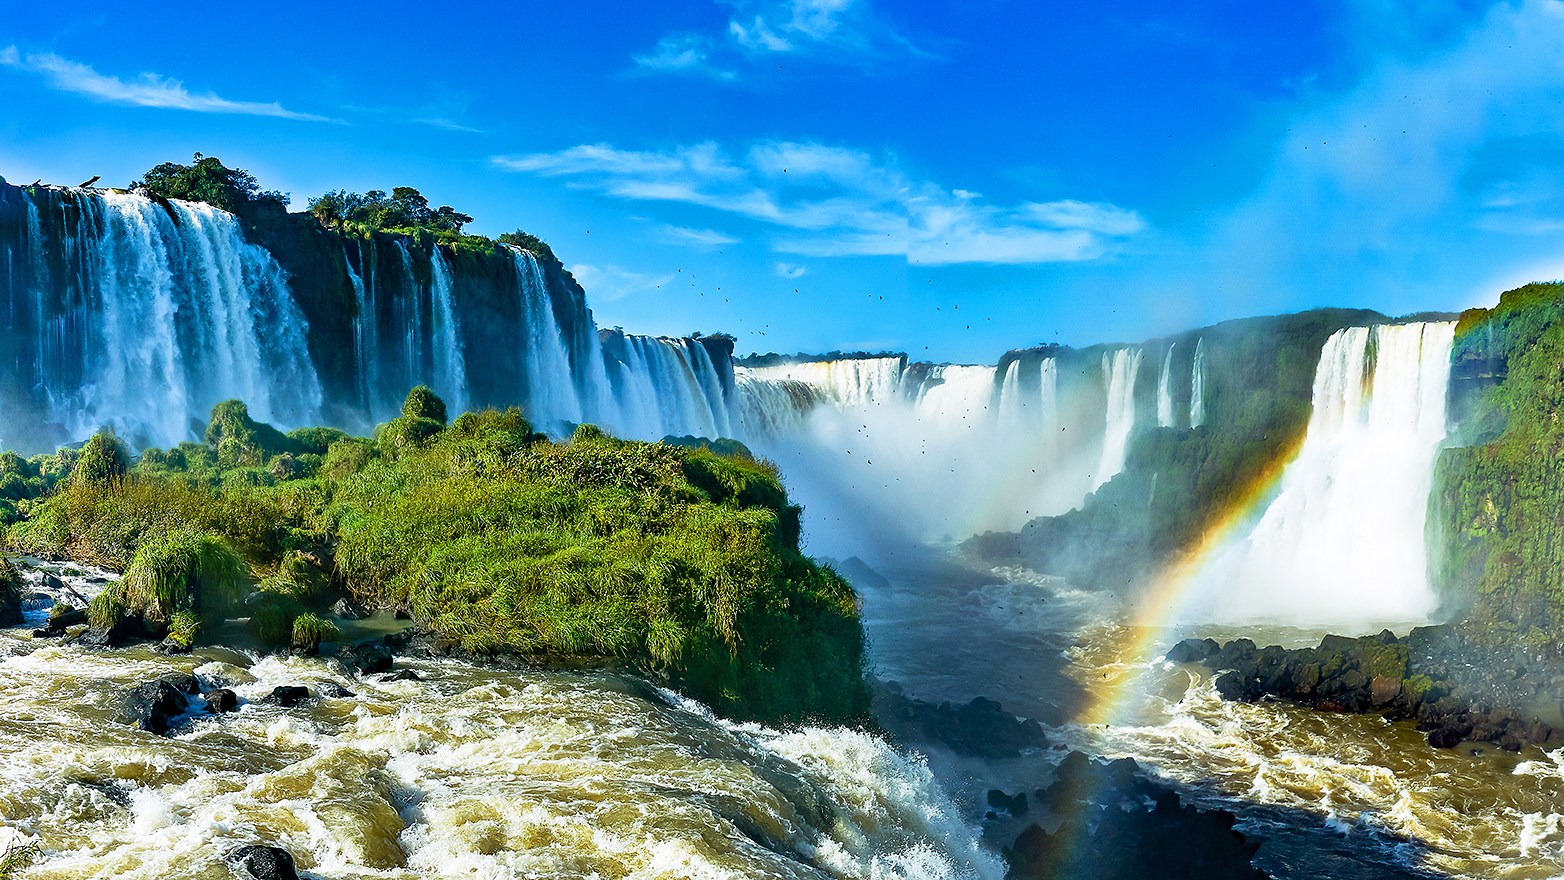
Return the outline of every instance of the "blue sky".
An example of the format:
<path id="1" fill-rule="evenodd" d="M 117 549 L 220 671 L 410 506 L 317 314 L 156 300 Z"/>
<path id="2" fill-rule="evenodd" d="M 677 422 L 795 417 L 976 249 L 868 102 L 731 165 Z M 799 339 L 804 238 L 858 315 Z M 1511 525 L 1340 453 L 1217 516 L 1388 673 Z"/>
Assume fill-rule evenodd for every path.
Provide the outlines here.
<path id="1" fill-rule="evenodd" d="M 1564 274 L 1564 3 L 1548 0 L 1508 4 L 1344 2 L 1096 5 L 992 0 L 898 5 L 870 0 L 695 0 L 685 3 L 377 4 L 371 8 L 282 0 L 223 16 L 210 3 L 92 4 L 65 1 L 9 8 L 0 35 L 0 174 L 11 181 L 126 183 L 153 164 L 201 151 L 255 172 L 265 185 L 292 193 L 296 210 L 324 190 L 414 187 L 477 218 L 471 230 L 492 235 L 520 227 L 544 237 L 584 282 L 600 324 L 653 333 L 726 330 L 739 336 L 740 352 L 890 348 L 927 358 L 991 363 L 1008 347 L 1142 338 L 1223 318 L 1325 305 L 1368 306 L 1393 314 L 1489 303 L 1503 287 Z"/>

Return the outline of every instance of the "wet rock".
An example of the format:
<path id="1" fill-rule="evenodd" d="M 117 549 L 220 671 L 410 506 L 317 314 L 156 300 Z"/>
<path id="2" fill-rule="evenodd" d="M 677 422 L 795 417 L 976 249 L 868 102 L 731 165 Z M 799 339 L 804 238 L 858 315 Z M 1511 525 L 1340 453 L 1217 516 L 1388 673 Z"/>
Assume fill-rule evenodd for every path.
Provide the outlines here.
<path id="1" fill-rule="evenodd" d="M 1200 662 L 1220 652 L 1220 645 L 1214 640 L 1209 638 L 1203 639 L 1190 638 L 1182 641 L 1175 645 L 1167 652 L 1165 659 L 1170 662 L 1181 663 Z"/>
<path id="2" fill-rule="evenodd" d="M 378 676 L 378 681 L 385 683 L 389 682 L 410 681 L 423 681 L 424 677 L 414 670 L 408 669 L 401 669 Z"/>
<path id="3" fill-rule="evenodd" d="M 1266 876 L 1250 863 L 1258 846 L 1233 829 L 1237 818 L 1228 810 L 1204 811 L 1183 803 L 1177 793 L 1143 776 L 1134 760 L 1124 759 L 1102 764 L 1074 751 L 1057 767 L 1057 780 L 1038 796 L 1060 822 L 1052 835 L 1040 824 L 1029 825 L 1004 852 L 1012 878 L 1023 880 L 1088 877 L 1098 880 L 1139 880 L 1143 878 L 1198 878 L 1205 880 L 1257 880 Z"/>
<path id="4" fill-rule="evenodd" d="M 1050 744 L 1040 723 L 1032 719 L 1021 719 L 1004 711 L 1000 703 L 980 696 L 965 704 L 942 703 L 938 705 L 907 696 L 895 682 L 876 681 L 872 683 L 872 708 L 875 718 L 900 741 L 942 745 L 958 753 L 991 759 L 1017 756 L 1024 751 L 1045 749 Z"/>
<path id="5" fill-rule="evenodd" d="M 1458 728 L 1443 727 L 1431 731 L 1428 736 L 1428 744 L 1434 748 L 1445 749 L 1454 748 L 1464 742 L 1464 737 Z"/>
<path id="6" fill-rule="evenodd" d="M 345 620 L 364 620 L 373 615 L 367 608 L 348 598 L 341 598 L 331 606 L 330 613 Z"/>
<path id="7" fill-rule="evenodd" d="M 226 713 L 236 711 L 239 706 L 239 697 L 233 690 L 226 688 L 218 688 L 205 695 L 209 710 L 215 713 Z"/>
<path id="8" fill-rule="evenodd" d="M 277 686 L 262 702 L 288 708 L 295 707 L 310 697 L 310 691 L 305 686 Z"/>
<path id="9" fill-rule="evenodd" d="M 382 641 L 362 643 L 345 649 L 338 655 L 344 664 L 358 669 L 361 674 L 372 674 L 390 671 L 394 661 L 392 649 Z"/>
<path id="10" fill-rule="evenodd" d="M 140 619 L 128 617 L 107 628 L 91 627 L 77 639 L 77 643 L 88 647 L 105 648 L 115 648 L 122 647 L 146 636 L 146 630 Z"/>
<path id="11" fill-rule="evenodd" d="M 71 627 L 86 624 L 87 618 L 84 610 L 67 605 L 57 604 L 52 607 L 45 626 L 33 631 L 33 637 L 38 638 L 51 638 L 65 635 Z"/>
<path id="12" fill-rule="evenodd" d="M 327 699 L 350 699 L 356 697 L 357 694 L 333 682 L 325 682 L 317 685 L 317 690 L 318 696 Z"/>
<path id="13" fill-rule="evenodd" d="M 999 789 L 991 789 L 987 792 L 986 799 L 990 810 L 989 817 L 996 817 L 1000 812 L 1015 817 L 1025 816 L 1029 808 L 1027 794 L 1022 792 L 1012 796 Z"/>
<path id="14" fill-rule="evenodd" d="M 246 876 L 255 880 L 298 880 L 295 862 L 290 853 L 277 847 L 247 845 L 236 848 L 225 858 L 241 876 Z"/>
<path id="15" fill-rule="evenodd" d="M 170 637 L 155 645 L 153 649 L 156 653 L 167 655 L 179 655 L 191 653 L 193 649 L 191 645 L 184 644 Z"/>
<path id="16" fill-rule="evenodd" d="M 161 735 L 167 733 L 176 718 L 187 713 L 190 707 L 190 697 L 199 693 L 199 685 L 194 676 L 187 673 L 170 673 L 152 681 L 138 685 L 128 693 L 124 706 L 124 713 L 128 721 L 147 731 Z"/>

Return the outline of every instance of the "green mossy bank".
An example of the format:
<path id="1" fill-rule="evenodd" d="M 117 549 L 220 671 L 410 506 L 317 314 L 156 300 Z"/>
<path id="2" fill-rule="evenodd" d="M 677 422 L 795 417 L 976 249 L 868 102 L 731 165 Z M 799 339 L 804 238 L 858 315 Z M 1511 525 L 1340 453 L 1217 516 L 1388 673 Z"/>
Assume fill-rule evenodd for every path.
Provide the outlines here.
<path id="1" fill-rule="evenodd" d="M 447 425 L 443 404 L 425 389 L 416 389 L 399 416 L 365 439 L 322 427 L 283 433 L 252 420 L 238 401 L 218 405 L 202 442 L 144 451 L 133 467 L 112 437 L 33 459 L 0 456 L 0 511 L 9 550 L 95 561 L 126 573 L 124 581 L 94 602 L 88 616 L 98 628 L 129 627 L 188 646 L 226 620 L 243 619 L 265 641 L 308 652 L 338 636 L 326 609 L 340 599 L 407 612 L 441 648 L 481 654 L 514 653 L 570 662 L 614 658 L 740 720 L 853 722 L 865 718 L 864 639 L 854 594 L 843 578 L 799 554 L 800 508 L 789 503 L 774 468 L 737 449 L 726 455 L 695 446 L 620 441 L 583 425 L 569 442 L 555 443 L 536 433 L 517 409 L 468 413 Z"/>

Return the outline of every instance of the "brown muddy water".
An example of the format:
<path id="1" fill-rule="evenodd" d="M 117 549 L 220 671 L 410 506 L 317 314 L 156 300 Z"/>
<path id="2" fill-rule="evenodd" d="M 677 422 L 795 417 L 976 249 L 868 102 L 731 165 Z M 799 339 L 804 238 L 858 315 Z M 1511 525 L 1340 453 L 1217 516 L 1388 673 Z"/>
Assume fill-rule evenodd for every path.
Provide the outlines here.
<path id="1" fill-rule="evenodd" d="M 384 682 L 347 674 L 330 660 L 252 656 L 223 649 L 170 659 L 145 648 L 98 652 L 33 640 L 18 628 L 0 639 L 0 836 L 41 844 L 43 856 L 26 878 L 230 878 L 223 856 L 240 843 L 268 843 L 289 849 L 306 875 L 321 878 L 998 878 L 1003 872 L 923 763 L 866 734 L 839 728 L 772 729 L 717 721 L 700 707 L 631 679 L 611 675 L 498 671 L 450 661 L 410 664 L 425 680 Z M 196 717 L 167 738 L 128 727 L 116 714 L 126 689 L 168 671 L 187 671 L 252 701 L 231 715 Z M 355 694 L 287 709 L 259 703 L 275 686 L 330 683 Z M 90 592 L 92 582 L 72 577 L 75 587 Z"/>

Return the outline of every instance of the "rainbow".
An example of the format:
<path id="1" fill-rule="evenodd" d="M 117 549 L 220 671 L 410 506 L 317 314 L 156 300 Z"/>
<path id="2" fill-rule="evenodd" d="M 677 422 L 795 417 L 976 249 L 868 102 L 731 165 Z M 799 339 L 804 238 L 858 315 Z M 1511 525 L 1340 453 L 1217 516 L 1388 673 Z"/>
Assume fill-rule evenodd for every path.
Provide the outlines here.
<path id="1" fill-rule="evenodd" d="M 1303 444 L 1305 432 L 1301 431 L 1241 489 L 1225 507 L 1213 515 L 1196 540 L 1152 578 L 1142 596 L 1131 607 L 1131 613 L 1121 629 L 1122 638 L 1110 642 L 1114 662 L 1104 680 L 1089 683 L 1088 691 L 1094 695 L 1083 707 L 1076 720 L 1084 725 L 1111 725 L 1128 717 L 1141 694 L 1134 686 L 1144 669 L 1135 662 L 1148 657 L 1195 595 L 1200 574 L 1223 551 L 1245 537 L 1247 529 L 1276 494 L 1281 479 Z"/>

